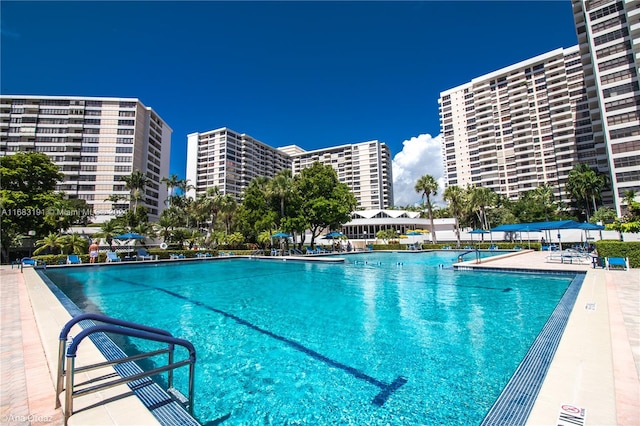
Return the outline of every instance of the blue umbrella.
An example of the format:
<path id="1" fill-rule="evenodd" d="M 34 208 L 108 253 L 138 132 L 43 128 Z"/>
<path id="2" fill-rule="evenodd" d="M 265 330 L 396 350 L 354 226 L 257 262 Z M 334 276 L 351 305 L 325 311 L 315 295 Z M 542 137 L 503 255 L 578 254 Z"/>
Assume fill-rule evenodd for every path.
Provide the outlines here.
<path id="1" fill-rule="evenodd" d="M 127 233 L 113 237 L 116 239 L 122 240 L 135 239 L 144 239 L 145 237 L 139 234 L 128 232 L 130 233 Z"/>
<path id="2" fill-rule="evenodd" d="M 482 241 L 483 239 L 484 234 L 488 233 L 490 232 L 482 229 L 475 229 L 469 232 L 470 235 L 471 233 L 471 239 L 473 242 L 473 235 L 476 234 L 481 234 L 482 236 Z"/>
<path id="3" fill-rule="evenodd" d="M 340 238 L 344 236 L 344 234 L 338 231 L 333 231 L 329 233 L 322 237 L 324 239 L 335 239 Z"/>
<path id="4" fill-rule="evenodd" d="M 272 235 L 272 238 L 290 238 L 291 236 L 292 235 L 283 232 L 279 232 L 279 233 Z"/>

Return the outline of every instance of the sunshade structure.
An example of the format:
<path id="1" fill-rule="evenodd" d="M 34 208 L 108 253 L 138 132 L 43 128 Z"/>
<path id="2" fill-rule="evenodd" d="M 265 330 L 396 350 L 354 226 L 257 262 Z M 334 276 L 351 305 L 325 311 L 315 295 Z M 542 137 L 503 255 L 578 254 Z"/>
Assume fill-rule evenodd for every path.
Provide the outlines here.
<path id="1" fill-rule="evenodd" d="M 136 240 L 137 239 L 144 239 L 145 237 L 139 234 L 129 232 L 129 233 L 122 234 L 114 237 L 115 239 L 122 240 L 128 240 L 132 239 Z"/>
<path id="2" fill-rule="evenodd" d="M 291 236 L 292 235 L 282 232 L 280 232 L 273 235 L 272 234 L 272 238 L 290 238 Z"/>
<path id="3" fill-rule="evenodd" d="M 604 229 L 604 226 L 587 223 L 582 223 L 571 220 L 564 220 L 562 221 L 538 222 L 529 223 L 509 224 L 501 225 L 491 229 L 491 232 L 543 232 L 553 230 L 573 229 L 590 230 L 600 230 Z M 562 249 L 560 241 L 560 249 Z"/>
<path id="4" fill-rule="evenodd" d="M 327 234 L 322 237 L 324 239 L 338 239 L 344 237 L 344 234 L 341 232 L 337 231 L 333 231 Z"/>
<path id="5" fill-rule="evenodd" d="M 483 242 L 484 240 L 484 234 L 488 234 L 491 232 L 481 229 L 475 229 L 469 232 L 470 236 L 471 234 L 471 239 L 473 242 L 473 235 L 478 234 L 480 234 L 482 238 Z"/>

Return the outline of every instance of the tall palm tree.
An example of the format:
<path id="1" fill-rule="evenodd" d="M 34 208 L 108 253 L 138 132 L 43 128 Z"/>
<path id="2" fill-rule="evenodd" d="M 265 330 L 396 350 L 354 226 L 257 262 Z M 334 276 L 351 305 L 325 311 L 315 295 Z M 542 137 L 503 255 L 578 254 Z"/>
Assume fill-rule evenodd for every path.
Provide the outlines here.
<path id="1" fill-rule="evenodd" d="M 430 221 L 432 241 L 435 245 L 437 242 L 436 234 L 434 226 L 433 215 L 431 200 L 431 195 L 436 195 L 438 188 L 438 184 L 436 180 L 433 176 L 429 175 L 425 175 L 420 177 L 415 185 L 415 191 L 422 194 L 423 202 L 427 206 L 429 215 Z M 426 199 L 426 203 L 424 202 Z"/>
<path id="2" fill-rule="evenodd" d="M 220 201 L 220 214 L 225 225 L 226 234 L 230 234 L 231 230 L 231 226 L 233 222 L 234 215 L 238 207 L 238 204 L 235 198 L 229 194 L 225 194 Z"/>
<path id="3" fill-rule="evenodd" d="M 64 244 L 64 237 L 58 233 L 51 232 L 48 235 L 41 239 L 36 241 L 37 248 L 36 248 L 33 253 L 38 254 L 47 250 L 48 250 L 53 254 L 57 254 L 57 252 L 61 250 Z"/>
<path id="4" fill-rule="evenodd" d="M 533 194 L 534 200 L 542 206 L 546 221 L 549 221 L 549 213 L 550 209 L 554 206 L 554 200 L 553 187 L 546 183 L 544 183 L 535 189 Z"/>
<path id="5" fill-rule="evenodd" d="M 469 190 L 470 206 L 477 215 L 481 228 L 488 231 L 490 228 L 487 217 L 486 211 L 487 207 L 490 207 L 494 205 L 497 199 L 496 194 L 491 189 L 484 187 L 471 187 Z"/>
<path id="6" fill-rule="evenodd" d="M 570 195 L 578 201 L 583 201 L 585 206 L 585 213 L 588 222 L 590 214 L 590 201 L 592 204 L 594 213 L 597 210 L 596 199 L 600 198 L 600 194 L 607 184 L 607 178 L 602 174 L 593 169 L 588 164 L 578 164 L 570 171 L 567 179 L 566 188 Z"/>
<path id="7" fill-rule="evenodd" d="M 456 185 L 451 185 L 446 188 L 443 194 L 443 199 L 448 202 L 451 213 L 455 220 L 455 228 L 457 240 L 457 247 L 460 247 L 461 243 L 460 238 L 460 232 L 459 219 L 463 212 L 466 199 L 465 192 L 462 188 Z"/>
<path id="8" fill-rule="evenodd" d="M 161 182 L 165 183 L 167 187 L 167 191 L 168 195 L 165 201 L 169 207 L 172 203 L 174 195 L 175 197 L 174 190 L 179 185 L 180 179 L 177 174 L 172 174 L 168 177 L 162 177 Z"/>
<path id="9" fill-rule="evenodd" d="M 206 193 L 200 196 L 197 201 L 199 211 L 201 212 L 208 222 L 208 226 L 207 235 L 205 240 L 205 244 L 207 247 L 210 245 L 213 232 L 221 209 L 222 199 L 223 196 L 217 186 L 215 186 L 207 189 Z"/>
<path id="10" fill-rule="evenodd" d="M 116 236 L 124 233 L 126 231 L 120 221 L 114 220 L 109 220 L 102 223 L 101 226 L 100 231 L 94 235 L 98 237 L 104 238 L 107 242 L 107 243 L 111 244 L 112 239 Z"/>
<path id="11" fill-rule="evenodd" d="M 292 171 L 289 169 L 285 169 L 276 174 L 274 178 L 270 180 L 267 186 L 267 195 L 276 199 L 279 201 L 280 209 L 280 218 L 285 218 L 285 203 L 288 198 L 291 197 L 293 190 L 293 182 Z"/>
<path id="12" fill-rule="evenodd" d="M 123 177 L 123 181 L 125 182 L 125 187 L 130 190 L 130 197 L 133 202 L 134 200 L 134 211 L 138 210 L 137 209 L 138 201 L 143 199 L 144 195 L 144 190 L 148 182 L 148 178 L 139 170 L 134 170 L 130 176 Z"/>

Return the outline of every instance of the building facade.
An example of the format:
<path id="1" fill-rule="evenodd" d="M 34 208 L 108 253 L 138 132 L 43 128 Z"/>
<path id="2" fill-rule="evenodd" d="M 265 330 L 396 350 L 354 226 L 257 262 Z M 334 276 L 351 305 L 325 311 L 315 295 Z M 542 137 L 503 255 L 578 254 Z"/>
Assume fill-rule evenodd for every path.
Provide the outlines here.
<path id="1" fill-rule="evenodd" d="M 565 189 L 568 173 L 577 162 L 586 163 L 605 171 L 607 166 L 605 144 L 595 145 L 579 47 L 575 46 L 567 49 L 558 49 L 474 79 L 470 82 L 441 93 L 439 101 L 443 156 L 446 185 L 487 187 L 512 199 L 517 199 L 520 193 L 534 189 L 545 182 L 553 187 L 556 200 L 569 203 L 570 199 Z"/>
<path id="2" fill-rule="evenodd" d="M 291 169 L 294 175 L 317 161 L 326 165 L 330 165 L 336 170 L 340 182 L 347 184 L 358 201 L 358 207 L 367 209 L 388 207 L 393 204 L 391 157 L 390 149 L 383 143 L 375 141 L 344 145 L 311 151 L 307 151 L 295 145 L 278 148 L 274 148 L 247 135 L 238 133 L 226 128 L 220 128 L 206 132 L 189 134 L 187 142 L 187 172 L 186 177 L 193 188 L 187 195 L 194 197 L 204 194 L 208 188 L 217 186 L 222 194 L 230 194 L 241 200 L 242 194 L 251 180 L 257 177 L 273 178 L 280 170 Z"/>
<path id="3" fill-rule="evenodd" d="M 0 155 L 9 155 L 19 152 L 41 152 L 49 156 L 64 175 L 64 180 L 58 183 L 57 190 L 65 192 L 67 198 L 85 200 L 93 209 L 94 221 L 100 223 L 112 218 L 129 208 L 131 203 L 127 201 L 111 202 L 109 198 L 115 194 L 127 200 L 129 193 L 122 179 L 136 170 L 142 171 L 148 179 L 143 199 L 137 204 L 147 207 L 150 221 L 155 221 L 163 210 L 167 192 L 161 178 L 168 176 L 172 131 L 157 113 L 134 98 L 120 98 L 51 96 L 0 95 Z"/>
<path id="4" fill-rule="evenodd" d="M 211 187 L 219 187 L 221 194 L 230 194 L 240 200 L 243 192 L 251 180 L 257 177 L 273 178 L 279 171 L 291 168 L 291 161 L 288 155 L 245 134 L 241 134 L 224 127 L 202 133 L 192 133 L 187 136 L 187 156 L 186 177 L 193 187 L 187 195 L 195 197 L 205 194 L 207 189 Z"/>
<path id="5" fill-rule="evenodd" d="M 610 182 L 613 190 L 610 201 L 619 216 L 626 211 L 625 193 L 632 189 L 640 197 L 640 88 L 638 82 L 638 72 L 640 65 L 640 0 L 593 0 L 589 1 L 573 0 L 572 2 L 581 58 L 584 66 L 585 77 L 590 117 L 594 125 L 594 143 L 599 146 L 604 146 L 607 154 L 601 167 L 610 170 Z"/>
<path id="6" fill-rule="evenodd" d="M 303 169 L 310 166 L 316 161 L 322 164 L 332 166 L 338 174 L 339 181 L 348 185 L 358 202 L 358 208 L 367 209 L 383 209 L 393 205 L 393 192 L 392 159 L 390 150 L 387 145 L 375 140 L 361 143 L 341 145 L 334 147 L 309 151 L 305 151 L 296 146 L 283 147 L 279 149 L 291 155 L 293 175 L 297 174 Z"/>

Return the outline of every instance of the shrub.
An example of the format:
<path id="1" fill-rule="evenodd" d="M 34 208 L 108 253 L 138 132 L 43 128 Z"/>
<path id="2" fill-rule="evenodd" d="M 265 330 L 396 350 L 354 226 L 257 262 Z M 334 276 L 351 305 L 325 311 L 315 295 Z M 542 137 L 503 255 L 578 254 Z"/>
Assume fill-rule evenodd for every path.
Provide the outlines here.
<path id="1" fill-rule="evenodd" d="M 629 263 L 632 268 L 640 268 L 640 242 L 624 242 L 613 240 L 602 240 L 595 242 L 597 252 L 599 257 L 603 258 L 608 257 L 616 257 L 629 258 Z"/>

